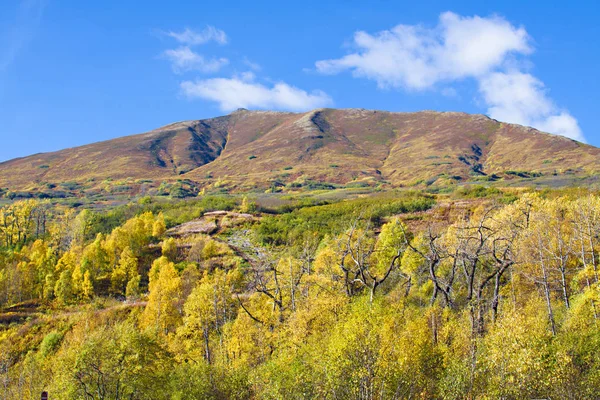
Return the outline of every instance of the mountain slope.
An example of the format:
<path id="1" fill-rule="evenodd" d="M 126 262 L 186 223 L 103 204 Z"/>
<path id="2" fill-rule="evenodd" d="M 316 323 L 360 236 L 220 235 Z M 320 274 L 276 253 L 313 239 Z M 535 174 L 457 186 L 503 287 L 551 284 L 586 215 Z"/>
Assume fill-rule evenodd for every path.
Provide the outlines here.
<path id="1" fill-rule="evenodd" d="M 559 136 L 542 133 L 534 129 L 511 124 L 504 124 L 481 115 L 431 112 L 401 113 L 361 110 L 343 110 L 323 109 L 301 114 L 239 111 L 233 114 L 230 123 L 230 140 L 219 159 L 188 172 L 187 177 L 196 181 L 209 176 L 233 180 L 251 186 L 269 180 L 289 181 L 296 178 L 341 183 L 357 180 L 384 180 L 396 185 L 410 185 L 426 180 L 454 178 L 464 180 L 496 174 L 516 173 L 523 175 L 574 173 L 591 174 L 600 171 L 600 149 Z"/>
<path id="2" fill-rule="evenodd" d="M 150 132 L 51 153 L 41 154 L 0 163 L 0 187 L 23 189 L 68 181 L 96 182 L 108 179 L 139 179 L 168 180 L 183 178 L 203 184 L 223 179 L 238 188 L 311 181 L 345 184 L 352 182 L 385 182 L 395 185 L 431 184 L 436 181 L 440 184 L 468 180 L 510 178 L 517 176 L 558 176 L 562 174 L 591 175 L 600 172 L 600 149 L 559 136 L 542 133 L 534 129 L 496 121 L 481 115 L 433 112 L 397 113 L 356 109 L 320 109 L 305 113 L 293 113 L 239 110 L 227 116 L 204 120 L 175 123 Z"/>
<path id="3" fill-rule="evenodd" d="M 151 178 L 165 179 L 184 173 L 201 165 L 211 162 L 219 156 L 227 141 L 227 116 L 204 121 L 191 121 L 172 124 L 147 133 L 124 137 L 50 153 L 37 154 L 0 163 L 0 187 L 23 188 L 42 183 L 56 183 L 68 181 L 82 182 L 88 180 L 120 179 L 130 177 L 138 179 Z"/>

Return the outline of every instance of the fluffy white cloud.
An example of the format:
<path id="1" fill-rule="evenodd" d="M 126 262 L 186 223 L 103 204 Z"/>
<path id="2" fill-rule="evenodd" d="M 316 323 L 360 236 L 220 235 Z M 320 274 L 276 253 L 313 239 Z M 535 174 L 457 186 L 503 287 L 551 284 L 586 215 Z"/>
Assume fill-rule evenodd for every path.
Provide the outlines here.
<path id="1" fill-rule="evenodd" d="M 222 110 L 226 112 L 241 108 L 277 109 L 282 110 L 302 111 L 331 105 L 332 101 L 328 95 L 321 91 L 315 91 L 310 93 L 282 82 L 278 83 L 271 87 L 255 82 L 253 73 L 247 73 L 243 75 L 230 78 L 220 78 L 192 81 L 185 81 L 181 83 L 181 91 L 189 98 L 199 98 L 216 102 Z"/>
<path id="2" fill-rule="evenodd" d="M 346 70 L 351 70 L 355 76 L 365 77 L 376 81 L 379 87 L 402 87 L 410 89 L 427 89 L 441 81 L 482 75 L 499 65 L 512 53 L 529 53 L 531 50 L 527 33 L 524 29 L 515 27 L 502 18 L 461 17 L 449 11 L 441 15 L 438 26 L 430 30 L 420 26 L 400 25 L 374 35 L 360 31 L 355 34 L 354 41 L 359 51 L 337 59 L 318 61 L 315 66 L 320 73 L 333 74 Z"/>
<path id="3" fill-rule="evenodd" d="M 566 112 L 558 110 L 545 91 L 543 83 L 529 74 L 520 72 L 504 72 L 514 58 L 532 53 L 531 39 L 523 27 L 517 27 L 500 17 L 463 17 L 451 12 L 440 14 L 438 26 L 429 29 L 419 25 L 399 25 L 391 29 L 373 34 L 361 31 L 354 34 L 356 51 L 341 58 L 317 61 L 316 66 L 317 71 L 324 74 L 336 74 L 346 70 L 351 71 L 354 76 L 374 80 L 380 88 L 400 88 L 410 90 L 424 90 L 434 88 L 439 84 L 444 86 L 440 93 L 456 95 L 447 85 L 455 81 L 470 78 L 475 79 L 479 85 L 480 92 L 488 107 L 488 113 L 494 118 L 508 122 L 530 125 L 542 130 L 584 141 L 576 119 Z"/>
<path id="4" fill-rule="evenodd" d="M 209 73 L 217 72 L 218 71 L 229 63 L 229 60 L 225 58 L 220 58 L 206 59 L 201 55 L 195 52 L 186 46 L 175 49 L 171 49 L 164 52 L 163 56 L 171 62 L 173 70 L 177 73 L 194 70 Z"/>
<path id="5" fill-rule="evenodd" d="M 508 121 L 537 128 L 543 131 L 559 134 L 581 141 L 586 141 L 575 118 L 566 112 L 559 110 L 548 96 L 543 83 L 530 74 L 516 71 L 511 72 L 496 72 L 482 78 L 479 83 L 479 89 L 488 107 L 488 114 L 493 118 L 504 121 Z"/>
<path id="6" fill-rule="evenodd" d="M 186 45 L 197 45 L 204 44 L 210 41 L 214 41 L 219 44 L 225 44 L 229 41 L 225 32 L 212 26 L 207 26 L 206 28 L 199 32 L 194 31 L 188 28 L 181 32 L 174 32 L 172 31 L 166 32 L 167 35 Z"/>
<path id="7" fill-rule="evenodd" d="M 230 78 L 199 79 L 183 81 L 180 85 L 182 93 L 190 99 L 198 98 L 216 102 L 223 111 L 229 111 L 239 108 L 277 109 L 299 111 L 322 107 L 332 104 L 331 98 L 325 93 L 321 91 L 307 92 L 283 82 L 277 83 L 270 87 L 257 82 L 254 73 L 249 71 Z M 165 51 L 162 56 L 170 61 L 174 72 L 179 73 L 190 71 L 198 71 L 206 73 L 215 73 L 230 62 L 225 58 L 214 58 L 208 59 L 192 50 L 192 46 L 203 44 L 212 41 L 222 44 L 228 43 L 226 33 L 209 25 L 202 32 L 196 32 L 186 28 L 183 32 L 166 32 L 167 35 L 182 43 L 181 47 Z M 259 71 L 261 66 L 245 58 L 241 61 L 253 71 Z"/>

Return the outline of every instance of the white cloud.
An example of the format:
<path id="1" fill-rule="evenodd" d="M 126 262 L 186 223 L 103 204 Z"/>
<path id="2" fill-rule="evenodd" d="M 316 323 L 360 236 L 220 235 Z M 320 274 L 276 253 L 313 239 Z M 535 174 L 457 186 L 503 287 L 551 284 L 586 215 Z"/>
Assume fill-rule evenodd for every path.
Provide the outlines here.
<path id="1" fill-rule="evenodd" d="M 243 62 L 247 67 L 254 71 L 259 71 L 263 68 L 260 66 L 261 65 L 250 60 L 246 57 L 244 57 Z"/>
<path id="2" fill-rule="evenodd" d="M 368 78 L 376 81 L 379 87 L 400 87 L 420 90 L 429 88 L 441 81 L 453 80 L 473 76 L 479 76 L 486 73 L 503 62 L 510 53 L 529 53 L 531 50 L 527 33 L 523 28 L 514 27 L 506 21 L 498 17 L 485 18 L 477 17 L 462 17 L 450 12 L 441 14 L 438 26 L 430 30 L 420 26 L 400 25 L 373 35 L 360 31 L 355 34 L 354 41 L 359 51 L 337 59 L 318 61 L 316 65 L 318 71 L 327 74 L 334 74 L 346 70 L 351 70 L 355 76 Z"/>
<path id="3" fill-rule="evenodd" d="M 181 43 L 188 45 L 197 45 L 204 44 L 211 41 L 214 41 L 219 44 L 225 44 L 229 41 L 225 32 L 212 26 L 207 26 L 206 28 L 199 32 L 194 31 L 188 28 L 181 32 L 176 32 L 170 31 L 165 33 L 169 36 L 172 37 Z"/>
<path id="4" fill-rule="evenodd" d="M 321 91 L 307 92 L 283 82 L 276 83 L 271 88 L 257 82 L 254 71 L 259 71 L 262 67 L 245 57 L 242 62 L 251 70 L 229 78 L 198 79 L 194 81 L 189 80 L 181 82 L 180 87 L 183 94 L 192 100 L 198 98 L 216 102 L 223 111 L 229 111 L 239 108 L 275 109 L 301 111 L 326 106 L 333 103 L 331 99 L 326 93 Z M 175 39 L 183 45 L 178 48 L 165 51 L 162 56 L 171 62 L 174 72 L 198 71 L 206 73 L 213 73 L 230 63 L 227 58 L 214 58 L 208 59 L 192 50 L 192 46 L 203 44 L 212 41 L 222 44 L 227 44 L 227 35 L 221 30 L 209 26 L 201 32 L 196 32 L 187 28 L 182 32 L 166 32 L 165 34 Z"/>
<path id="5" fill-rule="evenodd" d="M 254 81 L 254 74 L 246 73 L 241 76 L 235 76 L 231 78 L 220 78 L 192 81 L 185 81 L 181 83 L 181 91 L 189 98 L 199 98 L 216 102 L 222 110 L 226 112 L 241 108 L 278 109 L 281 110 L 302 111 L 323 107 L 332 104 L 331 98 L 325 93 L 321 91 L 308 92 L 282 82 L 277 83 L 270 88 Z"/>
<path id="6" fill-rule="evenodd" d="M 495 72 L 481 79 L 479 83 L 479 89 L 488 107 L 488 114 L 493 118 L 504 121 L 508 121 L 537 128 L 543 131 L 554 133 L 572 138 L 581 141 L 585 141 L 576 119 L 567 112 L 559 110 L 548 96 L 543 83 L 532 75 L 516 71 L 510 72 Z"/>
<path id="7" fill-rule="evenodd" d="M 374 80 L 381 89 L 393 88 L 411 90 L 437 89 L 436 85 L 443 84 L 442 95 L 454 94 L 447 85 L 466 78 L 475 79 L 479 85 L 480 92 L 488 107 L 488 113 L 499 120 L 530 125 L 549 132 L 584 140 L 576 119 L 564 111 L 560 111 L 548 97 L 542 82 L 529 74 L 518 72 L 499 72 L 525 63 L 514 58 L 526 56 L 532 52 L 531 40 L 524 27 L 517 27 L 500 17 L 463 17 L 451 12 L 441 14 L 437 26 L 429 28 L 418 25 L 398 25 L 394 28 L 373 34 L 361 31 L 355 33 L 354 40 L 357 51 L 340 58 L 317 61 L 315 65 L 318 72 L 325 74 L 335 74 L 348 70 L 356 77 Z"/>
<path id="8" fill-rule="evenodd" d="M 180 47 L 181 48 L 167 50 L 163 54 L 164 57 L 171 61 L 173 70 L 177 73 L 194 70 L 209 73 L 217 72 L 218 71 L 229 63 L 229 60 L 225 58 L 220 58 L 206 59 L 201 55 L 195 52 L 186 46 Z"/>

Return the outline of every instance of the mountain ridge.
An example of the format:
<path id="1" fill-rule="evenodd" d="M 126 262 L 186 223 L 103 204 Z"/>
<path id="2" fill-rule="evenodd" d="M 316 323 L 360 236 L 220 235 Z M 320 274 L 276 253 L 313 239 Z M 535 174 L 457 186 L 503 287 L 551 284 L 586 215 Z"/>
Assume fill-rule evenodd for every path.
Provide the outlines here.
<path id="1" fill-rule="evenodd" d="M 533 128 L 500 122 L 481 114 L 469 114 L 461 112 L 440 112 L 428 110 L 416 112 L 391 112 L 378 110 L 321 108 L 302 113 L 271 111 L 253 111 L 239 109 L 227 115 L 206 119 L 175 122 L 148 132 L 0 162 L 0 187 L 23 190 L 65 182 L 94 182 L 125 179 L 142 180 L 162 180 L 185 179 L 204 184 L 227 181 L 230 186 L 241 188 L 283 186 L 294 182 L 311 181 L 345 184 L 353 182 L 399 186 L 412 186 L 422 184 L 448 184 L 467 181 L 507 179 L 546 175 L 594 175 L 600 172 L 600 149 L 562 136 L 541 132 Z"/>

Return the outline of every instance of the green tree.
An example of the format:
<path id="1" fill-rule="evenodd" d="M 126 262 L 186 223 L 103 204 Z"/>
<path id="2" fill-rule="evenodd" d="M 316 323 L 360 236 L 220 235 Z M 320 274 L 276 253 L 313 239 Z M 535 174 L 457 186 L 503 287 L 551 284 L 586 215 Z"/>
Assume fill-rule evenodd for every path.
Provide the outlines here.
<path id="1" fill-rule="evenodd" d="M 61 304 L 67 304 L 73 300 L 74 296 L 74 292 L 72 282 L 72 274 L 70 270 L 63 270 L 60 275 L 59 279 L 56 283 L 54 290 L 54 294 L 57 301 Z"/>

